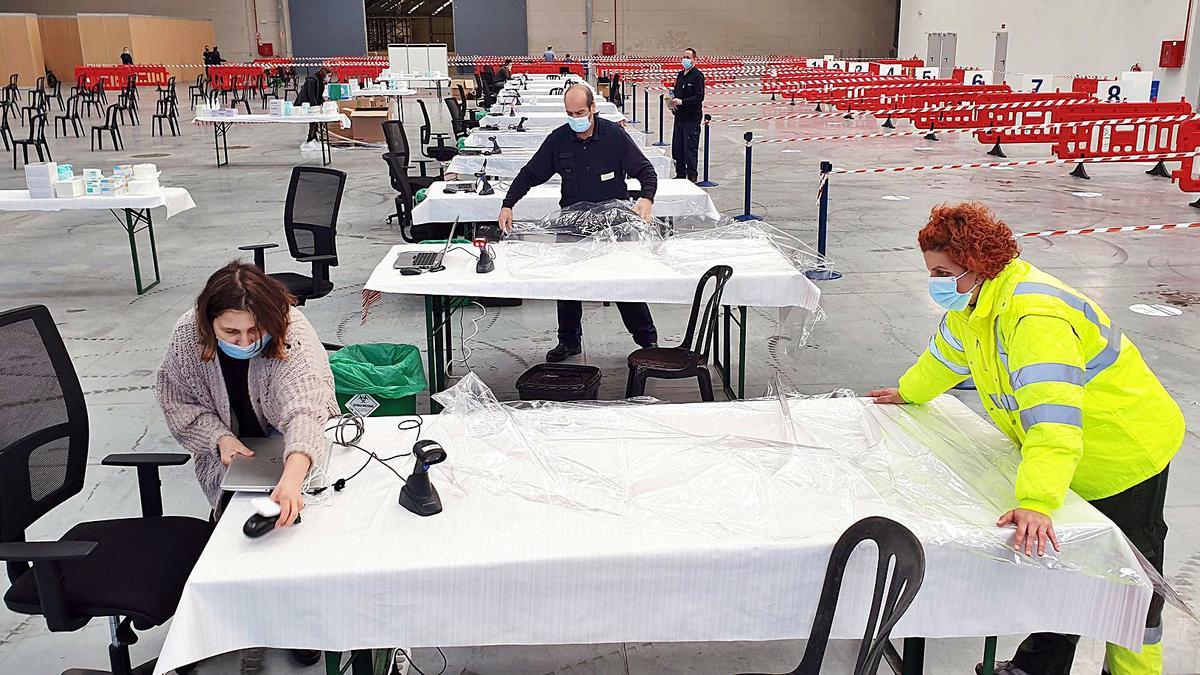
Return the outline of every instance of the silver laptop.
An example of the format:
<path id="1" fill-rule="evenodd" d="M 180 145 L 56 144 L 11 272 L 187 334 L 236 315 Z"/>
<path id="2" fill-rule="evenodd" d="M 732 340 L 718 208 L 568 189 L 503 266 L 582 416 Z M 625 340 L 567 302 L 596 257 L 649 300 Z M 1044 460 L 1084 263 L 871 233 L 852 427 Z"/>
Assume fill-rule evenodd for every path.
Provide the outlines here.
<path id="1" fill-rule="evenodd" d="M 460 219 L 456 218 L 448 235 L 442 251 L 400 251 L 393 265 L 394 269 L 420 270 L 424 271 L 437 269 L 442 267 L 443 260 L 450 248 Z"/>
<path id="2" fill-rule="evenodd" d="M 239 440 L 256 454 L 251 457 L 236 455 L 233 459 L 221 482 L 221 489 L 225 491 L 259 492 L 268 493 L 274 489 L 282 474 L 284 463 L 285 442 L 282 434 L 265 438 L 244 438 Z M 315 463 L 309 471 L 310 479 L 305 487 L 310 491 L 321 489 L 328 487 L 328 476 L 325 470 L 333 443 L 329 441 L 319 465 Z"/>

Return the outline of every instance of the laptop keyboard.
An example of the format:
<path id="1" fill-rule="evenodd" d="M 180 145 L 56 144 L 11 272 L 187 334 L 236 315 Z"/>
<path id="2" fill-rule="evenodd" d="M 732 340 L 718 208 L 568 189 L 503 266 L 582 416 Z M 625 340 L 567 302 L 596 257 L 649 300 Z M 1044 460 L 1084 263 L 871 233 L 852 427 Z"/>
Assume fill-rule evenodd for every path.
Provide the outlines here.
<path id="1" fill-rule="evenodd" d="M 436 262 L 438 253 L 434 252 L 420 252 L 414 256 L 413 266 L 418 267 L 425 267 L 434 265 Z"/>

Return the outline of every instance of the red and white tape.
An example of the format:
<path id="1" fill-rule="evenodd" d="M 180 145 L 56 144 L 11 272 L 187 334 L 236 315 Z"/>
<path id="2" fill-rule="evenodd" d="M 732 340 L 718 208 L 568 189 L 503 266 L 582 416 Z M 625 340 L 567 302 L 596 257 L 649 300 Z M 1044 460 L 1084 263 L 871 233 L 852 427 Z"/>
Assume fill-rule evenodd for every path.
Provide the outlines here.
<path id="1" fill-rule="evenodd" d="M 832 173 L 839 174 L 860 174 L 973 169 L 1007 167 L 1018 167 L 1085 163 L 1105 163 L 1135 161 L 1174 161 L 1192 157 L 1200 156 L 1200 152 L 1187 152 L 1183 153 L 1171 153 L 1073 159 L 1029 160 L 1003 162 L 971 163 L 940 165 L 895 167 L 881 167 L 850 169 L 833 168 Z"/>
<path id="2" fill-rule="evenodd" d="M 1040 237 L 1083 234 L 1102 234 L 1180 229 L 1200 228 L 1200 222 L 1189 222 L 1187 223 L 1173 223 L 1130 226 L 1096 227 L 1029 232 L 1016 234 L 1017 238 Z"/>

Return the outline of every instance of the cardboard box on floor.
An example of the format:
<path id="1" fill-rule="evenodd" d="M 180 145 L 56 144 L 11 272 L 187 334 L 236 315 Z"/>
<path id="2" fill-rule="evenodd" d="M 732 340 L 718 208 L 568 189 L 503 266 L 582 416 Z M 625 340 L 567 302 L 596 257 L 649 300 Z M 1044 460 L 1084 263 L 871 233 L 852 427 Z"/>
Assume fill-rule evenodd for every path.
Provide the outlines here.
<path id="1" fill-rule="evenodd" d="M 458 86 L 461 84 L 468 98 L 475 98 L 475 83 L 473 79 L 454 79 L 451 83 L 451 90 L 454 95 L 457 95 L 458 91 Z"/>
<path id="2" fill-rule="evenodd" d="M 381 143 L 386 141 L 383 130 L 383 123 L 389 119 L 388 109 L 382 110 L 356 110 L 350 115 L 351 121 L 351 128 L 345 131 L 352 132 L 352 138 L 359 141 Z"/>

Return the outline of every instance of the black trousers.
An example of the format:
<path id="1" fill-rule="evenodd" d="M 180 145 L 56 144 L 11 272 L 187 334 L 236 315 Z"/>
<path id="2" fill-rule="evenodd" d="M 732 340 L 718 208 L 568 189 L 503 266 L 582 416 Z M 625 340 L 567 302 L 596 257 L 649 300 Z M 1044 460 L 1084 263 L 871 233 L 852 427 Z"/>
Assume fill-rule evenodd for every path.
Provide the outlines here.
<path id="1" fill-rule="evenodd" d="M 311 142 L 317 139 L 318 135 L 318 123 L 310 123 L 309 126 L 307 141 Z"/>
<path id="2" fill-rule="evenodd" d="M 1159 474 L 1113 496 L 1089 502 L 1116 524 L 1155 569 L 1161 574 L 1163 570 L 1164 546 L 1167 528 L 1163 515 L 1169 466 Z M 1079 636 L 1048 633 L 1036 633 L 1026 638 L 1021 644 L 1012 660 L 1013 664 L 1033 675 L 1069 675 Z M 1164 603 L 1162 596 L 1155 594 L 1151 601 L 1146 622 L 1148 628 L 1161 626 L 1161 615 Z"/>
<path id="3" fill-rule="evenodd" d="M 624 324 L 638 345 L 646 347 L 657 341 L 657 332 L 647 303 L 634 303 L 616 302 Z M 581 345 L 582 335 L 582 303 L 578 301 L 561 301 L 557 301 L 558 337 L 560 343 L 573 347 Z"/>
<path id="4" fill-rule="evenodd" d="M 698 150 L 700 135 L 700 117 L 692 118 L 675 116 L 672 139 L 672 155 L 675 165 L 675 177 L 680 178 L 685 178 L 695 181 L 697 177 Z"/>

